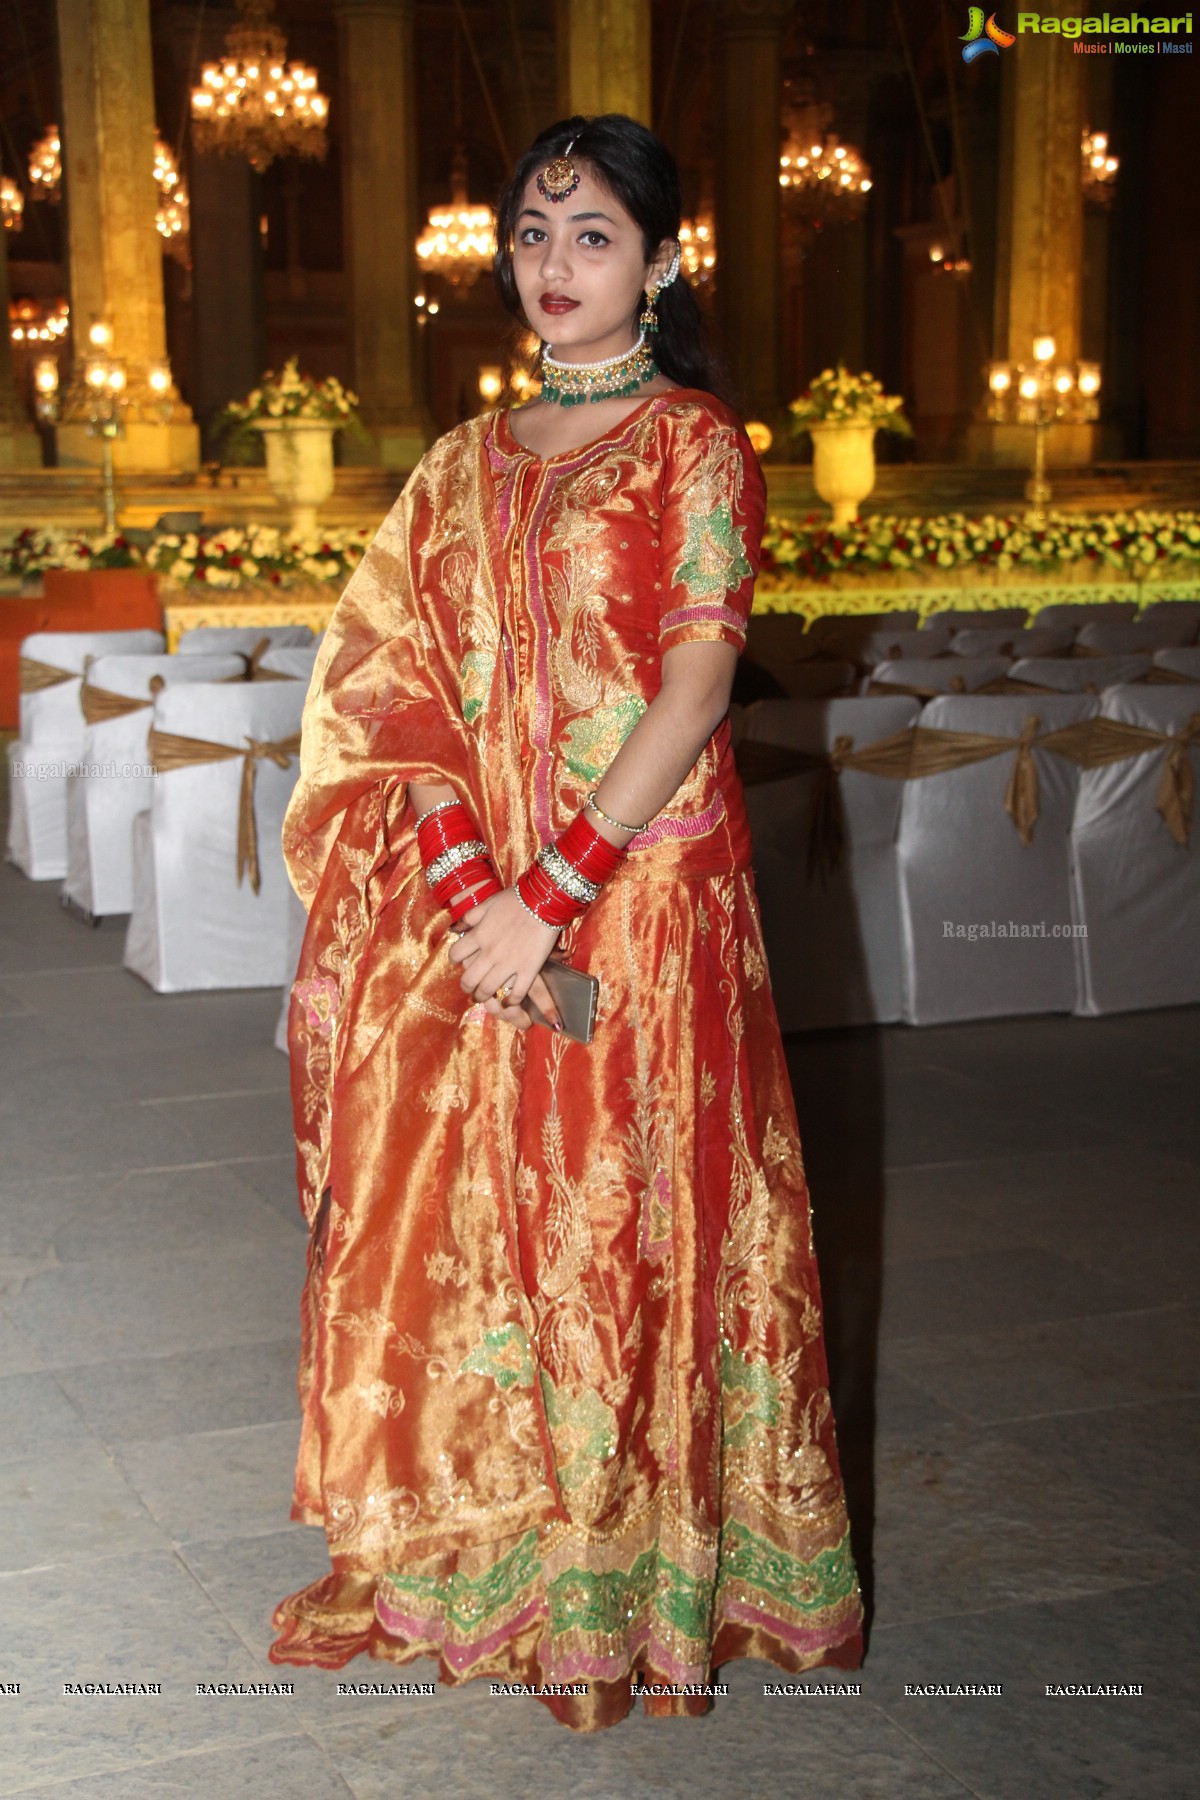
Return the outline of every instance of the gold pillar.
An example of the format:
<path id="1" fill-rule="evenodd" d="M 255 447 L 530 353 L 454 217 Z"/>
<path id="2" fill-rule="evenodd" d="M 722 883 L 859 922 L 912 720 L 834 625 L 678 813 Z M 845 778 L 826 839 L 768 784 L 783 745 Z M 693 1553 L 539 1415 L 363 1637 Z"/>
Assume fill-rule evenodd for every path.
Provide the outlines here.
<path id="1" fill-rule="evenodd" d="M 9 314 L 9 289 L 7 241 L 12 234 L 0 227 L 0 469 L 40 467 L 42 458 L 39 440 L 16 388 L 13 371 Z"/>
<path id="2" fill-rule="evenodd" d="M 161 395 L 148 384 L 151 368 L 166 363 L 166 344 L 161 242 L 155 226 L 157 199 L 153 176 L 154 112 L 149 0 L 57 0 L 61 74 L 63 156 L 69 247 L 72 344 L 77 379 L 92 322 L 101 318 L 112 326 L 111 354 L 125 362 L 127 379 L 124 435 L 114 442 L 116 466 L 150 470 L 187 470 L 199 467 L 199 432 L 173 384 Z M 101 461 L 101 441 L 87 436 L 85 399 L 80 382 L 73 377 L 57 432 L 59 462 L 68 465 Z"/>
<path id="3" fill-rule="evenodd" d="M 1001 115 L 993 356 L 1013 362 L 1031 362 L 1033 338 L 1048 331 L 1056 341 L 1056 360 L 1075 362 L 1081 352 L 1083 243 L 1081 140 L 1083 125 L 1085 60 L 1072 52 L 1069 41 L 1049 35 L 1023 34 L 1012 52 L 1001 52 Z M 977 422 L 971 432 L 972 450 L 991 463 L 1023 465 L 1030 460 L 1030 428 Z M 1092 460 L 1096 426 L 1056 423 L 1047 435 L 1047 461 L 1078 465 Z M 1085 10 L 1081 0 L 1063 0 L 1059 15 L 1081 16 Z"/>
<path id="4" fill-rule="evenodd" d="M 563 116 L 623 113 L 647 125 L 651 124 L 651 0 L 558 0 L 557 18 L 558 30 L 559 108 Z"/>
<path id="5" fill-rule="evenodd" d="M 720 156 L 717 172 L 718 301 L 723 340 L 743 413 L 776 427 L 783 404 L 781 355 L 782 259 L 779 165 L 781 138 L 781 33 L 792 8 L 791 0 L 720 0 L 722 35 L 719 58 Z"/>
<path id="6" fill-rule="evenodd" d="M 418 290 L 415 245 L 418 230 L 412 0 L 337 0 L 341 50 L 344 232 L 354 377 L 364 421 L 375 443 L 368 460 L 397 468 L 412 468 L 436 434 L 419 378 L 413 299 Z M 360 460 L 364 453 L 348 439 L 343 450 L 348 460 Z"/>

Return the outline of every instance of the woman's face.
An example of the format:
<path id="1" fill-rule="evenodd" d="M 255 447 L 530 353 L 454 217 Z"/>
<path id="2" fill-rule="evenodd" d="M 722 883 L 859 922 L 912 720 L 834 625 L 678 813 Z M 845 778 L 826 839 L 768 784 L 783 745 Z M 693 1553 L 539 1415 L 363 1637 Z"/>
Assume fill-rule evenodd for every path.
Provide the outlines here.
<path id="1" fill-rule="evenodd" d="M 651 264 L 646 264 L 641 230 L 619 201 L 596 179 L 586 163 L 579 162 L 579 186 L 562 202 L 547 200 L 538 189 L 535 175 L 528 180 L 514 234 L 513 270 L 520 299 L 530 325 L 563 361 L 592 361 L 623 353 L 636 341 L 638 315 L 644 288 L 666 268 L 674 246 L 668 239 Z"/>

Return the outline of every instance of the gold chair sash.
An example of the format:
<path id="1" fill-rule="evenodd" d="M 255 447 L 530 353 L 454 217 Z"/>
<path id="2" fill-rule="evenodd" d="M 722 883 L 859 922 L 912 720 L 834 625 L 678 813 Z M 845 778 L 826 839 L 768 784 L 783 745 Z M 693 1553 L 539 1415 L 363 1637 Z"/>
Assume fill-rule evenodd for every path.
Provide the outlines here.
<path id="1" fill-rule="evenodd" d="M 77 671 L 66 670 L 20 653 L 19 658 L 19 690 L 22 695 L 40 691 L 80 678 Z"/>
<path id="2" fill-rule="evenodd" d="M 1195 794 L 1189 748 L 1200 743 L 1200 714 L 1197 710 L 1178 731 L 1161 732 L 1099 715 L 1038 735 L 1039 717 L 1029 714 L 1018 736 L 946 730 L 916 724 L 855 751 L 852 737 L 837 735 L 829 752 L 812 752 L 742 739 L 735 749 L 735 762 L 744 787 L 806 773 L 816 775 L 810 808 L 807 859 L 809 874 L 833 872 L 841 857 L 844 833 L 837 776 L 848 768 L 890 779 L 921 779 L 1015 750 L 1014 763 L 1003 802 L 1023 844 L 1029 845 L 1040 809 L 1035 748 L 1061 755 L 1085 769 L 1167 748 L 1154 803 L 1175 843 L 1188 846 Z"/>
<path id="3" fill-rule="evenodd" d="M 274 680 L 292 680 L 296 678 L 283 671 L 270 670 L 259 667 L 261 658 L 271 648 L 272 640 L 269 635 L 261 638 L 253 647 L 249 653 L 241 653 L 246 664 L 245 679 L 251 681 Z"/>
<path id="4" fill-rule="evenodd" d="M 237 880 L 239 887 L 248 869 L 253 893 L 258 894 L 261 887 L 254 803 L 255 782 L 258 762 L 266 758 L 285 770 L 293 756 L 299 756 L 300 732 L 281 740 L 263 741 L 247 736 L 245 749 L 217 742 L 163 731 L 152 725 L 148 735 L 148 747 L 152 766 L 160 773 L 186 767 L 213 763 L 239 757 L 243 759 L 237 827 Z"/>

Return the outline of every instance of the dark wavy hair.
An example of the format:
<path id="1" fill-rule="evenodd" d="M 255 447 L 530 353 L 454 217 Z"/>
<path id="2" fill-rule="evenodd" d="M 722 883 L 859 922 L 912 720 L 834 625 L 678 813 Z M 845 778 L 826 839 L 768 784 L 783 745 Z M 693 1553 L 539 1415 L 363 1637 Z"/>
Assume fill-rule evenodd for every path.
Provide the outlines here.
<path id="1" fill-rule="evenodd" d="M 650 262 L 663 240 L 677 238 L 681 220 L 679 172 L 669 150 L 652 131 L 626 115 L 612 113 L 589 117 L 577 116 L 557 122 L 542 131 L 518 161 L 499 198 L 494 279 L 505 310 L 527 327 L 512 267 L 516 228 L 528 179 L 573 143 L 572 159 L 581 159 L 631 216 L 642 231 L 645 259 Z M 726 397 L 727 383 L 718 364 L 704 345 L 702 316 L 690 286 L 681 275 L 657 297 L 659 328 L 652 345 L 659 368 L 673 381 Z"/>

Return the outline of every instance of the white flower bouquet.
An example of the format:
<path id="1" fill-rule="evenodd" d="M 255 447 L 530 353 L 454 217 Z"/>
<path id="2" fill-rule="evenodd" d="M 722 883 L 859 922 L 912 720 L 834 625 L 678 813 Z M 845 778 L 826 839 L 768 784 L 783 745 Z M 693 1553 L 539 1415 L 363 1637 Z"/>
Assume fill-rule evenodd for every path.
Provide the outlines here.
<path id="1" fill-rule="evenodd" d="M 903 413 L 903 397 L 886 395 L 880 382 L 868 373 L 853 374 L 840 361 L 835 369 L 827 369 L 814 379 L 807 392 L 790 403 L 789 410 L 794 420 L 793 431 L 798 434 L 809 430 L 813 424 L 868 425 L 911 438 L 912 427 Z"/>

